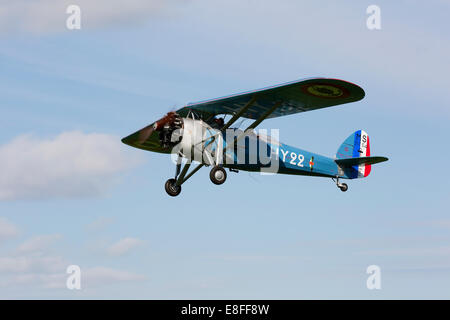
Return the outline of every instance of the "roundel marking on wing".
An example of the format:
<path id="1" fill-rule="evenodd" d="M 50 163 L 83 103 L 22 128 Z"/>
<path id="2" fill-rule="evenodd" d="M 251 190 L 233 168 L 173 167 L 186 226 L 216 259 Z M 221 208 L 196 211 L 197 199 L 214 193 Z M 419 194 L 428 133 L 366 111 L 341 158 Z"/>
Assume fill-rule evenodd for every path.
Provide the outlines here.
<path id="1" fill-rule="evenodd" d="M 316 83 L 308 84 L 301 87 L 303 92 L 309 95 L 315 96 L 316 97 L 333 99 L 338 98 L 345 98 L 349 96 L 349 93 L 347 89 L 334 84 Z"/>

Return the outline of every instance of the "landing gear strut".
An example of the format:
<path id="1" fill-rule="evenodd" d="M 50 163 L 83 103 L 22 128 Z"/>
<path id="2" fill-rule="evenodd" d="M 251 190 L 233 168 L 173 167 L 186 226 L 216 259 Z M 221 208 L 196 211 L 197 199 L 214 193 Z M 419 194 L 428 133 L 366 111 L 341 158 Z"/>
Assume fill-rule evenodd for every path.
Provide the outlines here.
<path id="1" fill-rule="evenodd" d="M 181 185 L 190 166 L 189 162 L 185 164 L 182 170 L 181 171 L 182 159 L 181 155 L 178 155 L 176 167 L 176 170 L 175 177 L 167 180 L 165 184 L 165 189 L 168 194 L 173 197 L 177 196 L 180 194 L 181 190 Z"/>
<path id="2" fill-rule="evenodd" d="M 348 185 L 345 183 L 341 183 L 340 184 L 339 179 L 337 176 L 335 180 L 335 178 L 333 178 L 333 182 L 334 180 L 337 186 L 342 192 L 346 192 L 348 189 Z"/>
<path id="3" fill-rule="evenodd" d="M 210 174 L 210 178 L 213 183 L 217 185 L 219 185 L 223 184 L 226 180 L 227 176 L 226 172 L 224 168 L 220 166 L 215 166 L 211 169 Z"/>
<path id="4" fill-rule="evenodd" d="M 180 154 L 177 161 L 175 177 L 166 181 L 165 188 L 166 192 L 171 196 L 174 197 L 180 194 L 181 190 L 181 185 L 185 182 L 191 177 L 200 169 L 205 165 L 203 164 L 199 164 L 192 170 L 188 174 L 188 171 L 191 165 L 191 162 L 186 162 L 181 170 L 182 164 L 182 157 Z"/>

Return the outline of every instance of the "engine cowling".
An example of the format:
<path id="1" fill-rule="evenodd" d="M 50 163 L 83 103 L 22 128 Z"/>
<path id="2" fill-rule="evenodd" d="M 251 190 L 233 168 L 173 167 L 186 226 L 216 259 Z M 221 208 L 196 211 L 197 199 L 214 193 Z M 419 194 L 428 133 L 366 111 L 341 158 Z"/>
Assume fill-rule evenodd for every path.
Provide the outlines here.
<path id="1" fill-rule="evenodd" d="M 140 142 L 144 141 L 154 133 L 152 132 L 158 132 L 160 145 L 163 149 L 171 149 L 172 153 L 181 155 L 191 161 L 197 161 L 209 165 L 219 164 L 222 160 L 223 144 L 223 138 L 221 132 L 207 123 L 200 119 L 189 118 L 183 118 L 174 112 L 170 112 L 152 125 L 145 128 L 140 131 Z M 223 127 L 219 123 L 217 127 Z"/>

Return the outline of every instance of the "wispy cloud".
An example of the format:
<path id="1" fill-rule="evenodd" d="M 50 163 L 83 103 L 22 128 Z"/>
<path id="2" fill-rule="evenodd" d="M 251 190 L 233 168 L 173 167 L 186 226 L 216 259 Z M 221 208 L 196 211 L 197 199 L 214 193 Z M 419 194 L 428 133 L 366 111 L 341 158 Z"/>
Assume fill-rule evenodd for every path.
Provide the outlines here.
<path id="1" fill-rule="evenodd" d="M 49 250 L 50 245 L 62 237 L 56 234 L 54 235 L 45 235 L 35 236 L 19 245 L 10 255 L 0 256 L 0 287 L 10 288 L 19 286 L 29 288 L 39 288 L 62 289 L 66 288 L 66 282 L 68 275 L 66 272 L 67 267 L 72 263 L 65 256 L 52 253 Z M 82 288 L 90 288 L 126 282 L 143 281 L 147 279 L 147 276 L 123 270 L 102 266 L 88 266 L 80 265 L 81 269 Z M 140 244 L 142 241 L 132 238 L 125 238 L 118 242 L 112 247 L 114 254 L 123 254 L 132 248 Z"/>
<path id="2" fill-rule="evenodd" d="M 96 232 L 100 231 L 104 229 L 108 226 L 114 222 L 114 219 L 109 217 L 101 217 L 86 225 L 86 229 L 91 232 Z"/>
<path id="3" fill-rule="evenodd" d="M 83 276 L 83 270 L 82 272 L 82 276 L 88 286 L 96 286 L 113 284 L 118 282 L 139 281 L 147 280 L 147 276 L 126 271 L 119 270 L 111 268 L 103 267 L 94 267 L 86 269 Z"/>
<path id="4" fill-rule="evenodd" d="M 115 182 L 118 174 L 128 168 L 138 163 L 138 159 L 130 156 L 123 152 L 119 138 L 111 135 L 94 133 L 88 134 L 80 132 L 65 132 L 54 138 L 42 139 L 28 135 L 20 136 L 9 143 L 0 147 L 0 200 L 33 199 L 55 198 L 88 197 L 101 195 Z"/>
<path id="5" fill-rule="evenodd" d="M 0 281 L 0 287 L 11 287 L 24 286 L 29 288 L 34 287 L 56 289 L 62 289 L 66 288 L 66 282 L 68 275 L 62 270 L 64 269 L 49 273 L 22 269 L 15 269 L 21 271 L 11 275 L 4 282 Z M 81 277 L 82 289 L 91 289 L 95 287 L 99 287 L 126 282 L 144 281 L 148 279 L 148 277 L 144 275 L 112 268 L 97 266 L 99 267 L 83 268 L 81 270 Z"/>
<path id="6" fill-rule="evenodd" d="M 20 245 L 17 249 L 18 252 L 23 253 L 41 251 L 45 249 L 54 242 L 62 237 L 62 236 L 58 234 L 53 234 L 55 235 L 44 235 L 36 236 L 26 241 Z"/>
<path id="7" fill-rule="evenodd" d="M 129 252 L 133 249 L 143 244 L 143 241 L 136 238 L 132 238 L 128 237 L 124 238 L 113 244 L 107 248 L 107 253 L 112 256 L 120 256 L 125 254 Z"/>
<path id="8" fill-rule="evenodd" d="M 326 6 L 319 2 L 309 1 L 283 1 L 275 5 L 268 1 L 251 1 L 231 0 L 224 2 L 216 2 L 212 6 L 199 1 L 192 4 L 191 11 L 203 25 L 207 25 L 205 33 L 215 50 L 215 39 L 220 39 L 229 46 L 246 48 L 240 52 L 236 63 L 238 72 L 266 75 L 270 72 L 276 75 L 289 69 L 296 73 L 313 70 L 313 75 L 342 76 L 363 85 L 367 92 L 367 99 L 372 99 L 374 94 L 381 94 L 371 88 L 383 88 L 382 93 L 388 95 L 396 91 L 397 104 L 393 106 L 393 99 L 387 100 L 384 107 L 390 111 L 415 112 L 450 115 L 448 104 L 450 100 L 446 85 L 447 81 L 446 77 L 450 70 L 450 64 L 442 62 L 447 60 L 450 50 L 447 34 L 441 31 L 448 28 L 448 21 L 442 13 L 448 11 L 449 5 L 442 1 L 432 1 L 433 11 L 426 10 L 431 4 L 418 1 L 408 4 L 402 2 L 384 1 L 380 3 L 382 19 L 382 30 L 372 31 L 367 29 L 366 24 L 368 3 L 350 1 L 328 2 Z M 426 107 L 413 109 L 405 100 L 412 97 L 427 101 Z M 220 66 L 212 55 L 201 55 L 202 62 Z M 226 60 L 230 64 L 236 53 L 227 53 Z M 265 58 L 273 63 L 266 63 L 265 68 L 258 68 Z M 256 51 L 258 57 L 253 59 Z M 217 68 L 211 68 L 215 73 Z"/>
<path id="9" fill-rule="evenodd" d="M 17 226 L 8 221 L 6 218 L 0 217 L 0 241 L 2 240 L 11 238 L 16 236 L 19 234 L 19 230 Z"/>
<path id="10" fill-rule="evenodd" d="M 50 0 L 36 0 L 32 1 L 24 0 L 16 0 L 14 1 L 2 1 L 0 4 L 0 33 L 10 33 L 20 32 L 38 34 L 61 32 L 67 31 L 66 26 L 66 19 L 70 16 L 65 12 L 68 6 L 74 4 L 78 5 L 81 9 L 82 25 L 83 29 L 101 28 L 110 26 L 114 27 L 123 25 L 138 24 L 160 14 L 173 10 L 174 5 L 186 2 L 181 0 L 130 0 L 126 1 L 116 0 L 98 0 L 94 1 L 86 0 L 79 0 L 75 1 L 67 0 L 58 1 Z"/>
<path id="11" fill-rule="evenodd" d="M 61 288 L 65 288 L 66 284 L 67 274 L 60 272 L 58 273 L 47 274 L 37 273 L 25 273 L 17 274 L 10 276 L 8 280 L 3 283 L 0 283 L 1 286 L 6 287 L 13 287 L 22 286 L 30 288 L 30 287 L 49 288 L 54 289 Z"/>
<path id="12" fill-rule="evenodd" d="M 54 256 L 38 254 L 31 254 L 27 255 L 15 256 L 10 256 L 0 257 L 0 272 L 5 273 L 28 273 L 32 272 L 45 273 L 45 274 L 50 273 L 65 271 L 65 267 L 68 265 L 65 261 L 61 256 Z"/>

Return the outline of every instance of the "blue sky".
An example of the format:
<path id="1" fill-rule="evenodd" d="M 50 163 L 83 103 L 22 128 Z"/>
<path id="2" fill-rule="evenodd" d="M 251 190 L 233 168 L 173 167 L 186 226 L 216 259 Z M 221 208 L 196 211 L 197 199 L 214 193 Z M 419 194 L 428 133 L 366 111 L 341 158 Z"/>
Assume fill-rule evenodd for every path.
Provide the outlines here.
<path id="1" fill-rule="evenodd" d="M 450 44 L 448 36 L 450 5 L 445 1 L 312 2 L 292 1 L 127 1 L 78 1 L 82 11 L 82 30 L 70 31 L 65 28 L 65 2 L 37 1 L 32 5 L 22 0 L 0 6 L 0 71 L 0 298 L 116 298 L 185 299 L 246 298 L 283 299 L 334 298 L 449 298 L 450 274 L 450 219 L 448 215 L 449 175 L 444 162 L 450 155 L 447 147 L 450 96 L 448 89 Z M 162 185 L 175 172 L 169 157 L 133 149 L 120 143 L 121 138 L 187 103 L 312 76 L 338 77 L 358 84 L 367 91 L 365 99 L 353 104 L 268 120 L 260 128 L 278 128 L 283 142 L 332 157 L 346 136 L 361 128 L 370 134 L 372 154 L 390 157 L 390 161 L 373 167 L 370 177 L 349 182 L 349 192 L 341 193 L 329 179 L 288 176 L 262 176 L 252 173 L 229 174 L 226 184 L 217 187 L 208 180 L 209 169 L 203 169 L 186 184 L 180 197 L 169 199 Z M 65 289 L 66 267 L 72 263 L 82 267 L 82 291 Z M 381 8 L 382 30 L 366 29 L 366 7 L 375 3 Z M 366 267 L 373 264 L 381 267 L 382 290 L 366 289 Z"/>

